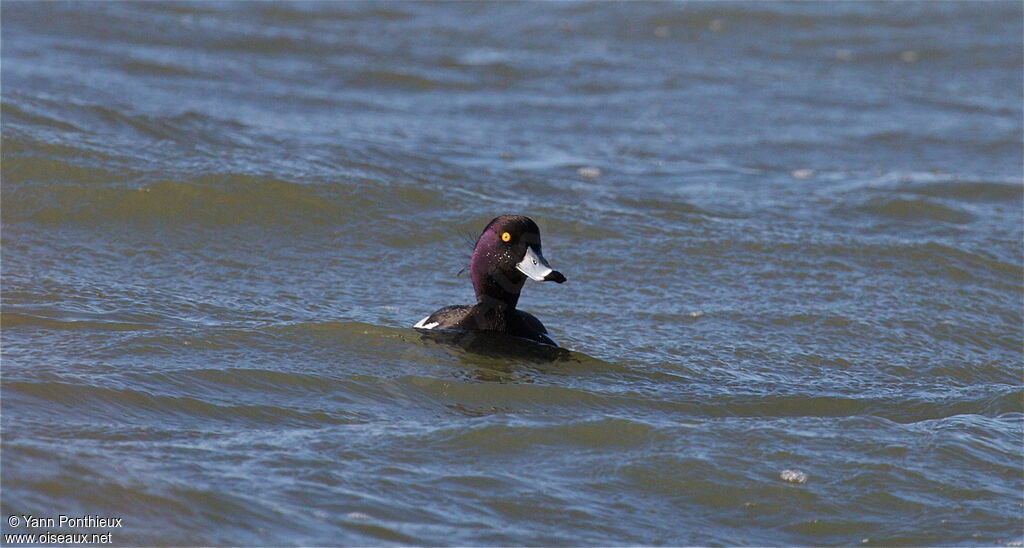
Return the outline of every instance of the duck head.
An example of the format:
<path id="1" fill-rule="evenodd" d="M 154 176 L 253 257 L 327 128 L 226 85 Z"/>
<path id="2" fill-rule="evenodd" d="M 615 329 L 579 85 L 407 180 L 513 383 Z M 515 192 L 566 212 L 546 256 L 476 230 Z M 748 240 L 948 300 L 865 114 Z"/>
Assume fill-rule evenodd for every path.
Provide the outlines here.
<path id="1" fill-rule="evenodd" d="M 540 232 L 535 222 L 528 217 L 515 215 L 502 215 L 492 220 L 485 228 L 476 242 L 470 266 L 471 275 L 478 302 L 491 301 L 512 308 L 516 306 L 521 290 L 527 278 L 537 281 L 553 281 L 560 284 L 566 281 L 565 276 L 551 268 L 542 254 Z"/>

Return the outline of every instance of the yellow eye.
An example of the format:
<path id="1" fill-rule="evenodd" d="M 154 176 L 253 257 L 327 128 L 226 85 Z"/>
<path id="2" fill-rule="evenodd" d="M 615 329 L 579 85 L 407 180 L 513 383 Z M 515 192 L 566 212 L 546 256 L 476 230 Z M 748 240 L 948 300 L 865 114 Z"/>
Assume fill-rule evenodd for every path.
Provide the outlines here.
<path id="1" fill-rule="evenodd" d="M 511 234 L 509 232 L 506 232 L 502 233 L 501 238 L 503 242 L 509 242 L 512 238 Z"/>

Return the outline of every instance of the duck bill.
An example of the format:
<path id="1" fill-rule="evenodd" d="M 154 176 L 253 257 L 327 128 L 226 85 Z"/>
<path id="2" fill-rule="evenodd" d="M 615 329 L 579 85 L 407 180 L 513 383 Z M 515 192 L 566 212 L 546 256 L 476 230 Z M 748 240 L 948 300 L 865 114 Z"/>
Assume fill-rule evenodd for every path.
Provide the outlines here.
<path id="1" fill-rule="evenodd" d="M 567 280 L 560 272 L 553 270 L 544 258 L 540 251 L 539 247 L 529 246 L 524 257 L 516 266 L 518 270 L 533 280 L 538 281 L 554 281 L 561 284 Z"/>

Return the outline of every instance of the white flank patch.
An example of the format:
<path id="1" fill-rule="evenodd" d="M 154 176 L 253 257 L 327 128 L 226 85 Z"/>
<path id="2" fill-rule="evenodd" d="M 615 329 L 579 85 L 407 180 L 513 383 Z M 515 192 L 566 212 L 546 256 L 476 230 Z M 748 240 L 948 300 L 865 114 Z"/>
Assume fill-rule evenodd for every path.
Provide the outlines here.
<path id="1" fill-rule="evenodd" d="M 436 322 L 426 323 L 430 316 L 429 316 L 422 319 L 413 326 L 415 328 L 428 329 L 432 329 L 439 325 L 440 322 Z"/>

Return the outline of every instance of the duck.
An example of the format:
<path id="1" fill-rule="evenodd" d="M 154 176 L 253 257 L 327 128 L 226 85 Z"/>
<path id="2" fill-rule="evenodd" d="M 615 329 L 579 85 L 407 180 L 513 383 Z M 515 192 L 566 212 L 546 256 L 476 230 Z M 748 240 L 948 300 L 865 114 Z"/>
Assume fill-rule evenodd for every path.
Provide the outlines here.
<path id="1" fill-rule="evenodd" d="M 416 323 L 413 328 L 425 330 L 449 330 L 471 332 L 491 332 L 509 335 L 542 344 L 557 347 L 542 322 L 530 313 L 517 309 L 521 291 L 527 279 L 542 282 L 564 283 L 567 279 L 561 272 L 554 270 L 543 256 L 539 226 L 527 216 L 506 214 L 496 217 L 487 224 L 476 241 L 470 264 L 470 272 L 477 302 L 472 305 L 455 305 L 443 307 Z"/>

